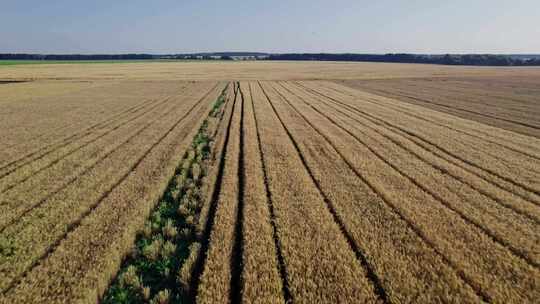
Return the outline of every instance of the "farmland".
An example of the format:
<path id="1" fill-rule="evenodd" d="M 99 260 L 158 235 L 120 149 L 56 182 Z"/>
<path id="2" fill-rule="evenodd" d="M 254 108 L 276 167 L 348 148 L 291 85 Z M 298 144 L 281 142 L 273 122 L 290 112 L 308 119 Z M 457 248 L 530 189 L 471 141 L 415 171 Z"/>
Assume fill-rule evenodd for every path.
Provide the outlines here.
<path id="1" fill-rule="evenodd" d="M 434 303 L 534 303 L 540 296 L 540 90 L 540 70 L 535 68 L 480 68 L 401 64 L 281 62 L 157 62 L 82 66 L 74 64 L 4 66 L 0 71 L 0 127 L 0 303 L 46 302 L 165 303 Z"/>
<path id="2" fill-rule="evenodd" d="M 421 78 L 405 79 L 347 80 L 342 82 L 346 85 L 373 93 L 426 107 L 501 128 L 536 137 L 540 137 L 540 115 L 538 106 L 540 89 L 539 79 L 535 78 L 519 77 L 507 78 L 483 76 L 470 79 L 461 77 Z"/>

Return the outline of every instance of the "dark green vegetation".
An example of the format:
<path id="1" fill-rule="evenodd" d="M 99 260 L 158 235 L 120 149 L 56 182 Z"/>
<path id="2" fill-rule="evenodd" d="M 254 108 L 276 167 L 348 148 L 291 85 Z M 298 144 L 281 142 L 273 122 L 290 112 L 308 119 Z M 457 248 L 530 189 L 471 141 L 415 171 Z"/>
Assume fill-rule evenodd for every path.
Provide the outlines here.
<path id="1" fill-rule="evenodd" d="M 225 102 L 225 98 L 223 94 L 219 96 L 218 99 L 214 104 L 210 114 L 212 117 L 216 117 L 219 113 L 222 106 Z"/>
<path id="2" fill-rule="evenodd" d="M 132 253 L 125 261 L 116 279 L 112 284 L 103 299 L 103 303 L 185 303 L 188 296 L 188 288 L 182 270 L 186 272 L 191 260 L 199 245 L 198 240 L 199 232 L 196 219 L 204 202 L 203 183 L 208 170 L 210 154 L 214 133 L 209 126 L 209 120 L 219 120 L 221 112 L 221 107 L 225 102 L 226 88 L 215 102 L 208 118 L 203 123 L 193 140 L 191 147 L 185 154 L 166 190 L 160 202 L 147 221 L 139 235 Z"/>
<path id="3" fill-rule="evenodd" d="M 77 54 L 59 55 L 51 54 L 47 55 L 39 54 L 0 54 L 0 65 L 44 63 L 101 63 L 151 61 L 192 60 L 232 60 L 236 59 L 271 60 L 326 61 L 371 62 L 404 63 L 415 63 L 449 65 L 494 66 L 540 66 L 540 55 L 505 55 L 483 54 L 419 54 L 397 53 L 384 54 L 326 53 L 290 53 L 276 54 L 245 52 L 216 52 L 214 53 L 172 54 L 163 55 L 147 54 L 123 54 L 109 55 L 105 54 L 85 55 Z"/>
<path id="4" fill-rule="evenodd" d="M 475 54 L 433 55 L 411 54 L 331 54 L 326 53 L 314 54 L 303 53 L 305 54 L 278 54 L 269 56 L 267 60 L 305 60 L 328 61 L 346 61 L 369 62 L 409 63 L 439 64 L 446 65 L 462 65 L 485 66 L 536 66 L 540 65 L 540 60 L 537 56 L 533 55 L 529 57 L 524 57 L 508 55 Z"/>

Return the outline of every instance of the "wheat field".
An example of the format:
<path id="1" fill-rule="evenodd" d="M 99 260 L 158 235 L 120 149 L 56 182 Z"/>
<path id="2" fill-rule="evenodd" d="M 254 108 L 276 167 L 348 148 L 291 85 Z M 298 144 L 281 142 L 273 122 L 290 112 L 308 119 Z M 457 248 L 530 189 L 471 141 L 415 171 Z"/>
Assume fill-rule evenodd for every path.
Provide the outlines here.
<path id="1" fill-rule="evenodd" d="M 252 62 L 186 62 L 109 64 L 6 66 L 0 72 L 0 303 L 513 303 L 536 303 L 540 294 L 540 68 L 482 68 L 404 64 L 312 62 Z"/>

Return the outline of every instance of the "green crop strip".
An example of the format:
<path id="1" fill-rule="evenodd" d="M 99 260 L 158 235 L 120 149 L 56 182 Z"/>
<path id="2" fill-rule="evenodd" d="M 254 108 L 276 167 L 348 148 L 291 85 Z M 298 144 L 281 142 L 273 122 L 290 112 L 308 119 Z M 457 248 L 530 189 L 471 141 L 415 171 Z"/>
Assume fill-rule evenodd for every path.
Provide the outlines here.
<path id="1" fill-rule="evenodd" d="M 190 253 L 197 251 L 197 235 L 201 233 L 197 231 L 196 218 L 200 211 L 204 198 L 201 188 L 208 169 L 213 134 L 209 128 L 209 119 L 219 119 L 221 108 L 225 101 L 224 95 L 227 90 L 225 89 L 215 102 L 207 118 L 203 122 L 192 142 L 191 146 L 184 156 L 160 201 L 137 238 L 134 249 L 129 257 L 125 260 L 117 277 L 111 285 L 103 298 L 102 303 L 110 304 L 115 303 L 187 303 L 188 289 L 188 284 L 183 281 L 182 267 L 190 258 Z"/>

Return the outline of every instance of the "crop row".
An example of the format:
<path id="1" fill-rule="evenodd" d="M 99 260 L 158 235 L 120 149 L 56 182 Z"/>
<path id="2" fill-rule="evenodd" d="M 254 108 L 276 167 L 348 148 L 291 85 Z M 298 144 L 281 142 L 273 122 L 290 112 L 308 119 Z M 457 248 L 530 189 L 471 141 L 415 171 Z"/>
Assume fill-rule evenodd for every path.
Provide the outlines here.
<path id="1" fill-rule="evenodd" d="M 309 105 L 303 113 L 315 112 L 322 119 L 313 124 L 336 148 L 358 173 L 368 182 L 378 189 L 379 195 L 387 200 L 422 238 L 438 252 L 448 265 L 484 299 L 500 301 L 505 300 L 522 301 L 533 296 L 524 292 L 536 285 L 534 277 L 538 274 L 534 253 L 537 252 L 535 242 L 520 239 L 520 235 L 527 234 L 534 240 L 537 223 L 507 208 L 502 208 L 499 202 L 493 201 L 466 185 L 458 185 L 466 179 L 452 178 L 452 170 L 446 171 L 444 160 L 429 157 L 416 149 L 416 155 L 411 152 L 413 148 L 402 145 L 394 138 L 378 136 L 371 129 L 375 129 L 376 123 L 367 121 L 362 124 L 344 114 L 344 106 L 340 106 L 341 113 L 333 107 L 331 98 L 324 98 L 299 87 L 287 87 L 301 97 L 299 102 Z M 379 105 L 372 106 L 361 99 L 341 101 L 376 116 L 381 115 L 385 112 Z M 508 285 L 509 278 L 519 276 L 518 284 Z M 340 100 L 336 95 L 326 91 L 334 100 Z M 322 91 L 320 86 L 310 90 Z M 490 256 L 481 254 L 490 251 Z M 407 117 L 398 117 L 397 119 L 403 120 Z M 496 235 L 496 229 L 502 232 Z M 490 217 L 497 218 L 490 222 Z M 356 118 L 362 117 L 356 113 Z M 507 234 L 503 235 L 504 228 Z M 436 184 L 431 182 L 439 180 Z"/>
<path id="2" fill-rule="evenodd" d="M 107 126 L 120 118 L 125 117 L 179 91 L 190 87 L 190 85 L 180 82 L 145 83 L 143 90 L 139 83 L 119 82 L 110 82 L 105 85 L 101 84 L 82 90 L 73 91 L 53 97 L 49 97 L 42 93 L 39 98 L 35 98 L 22 102 L 4 105 L 4 111 L 9 111 L 13 114 L 2 121 L 8 133 L 2 135 L 7 139 L 12 137 L 16 139 L 14 143 L 0 148 L 0 173 L 7 165 L 12 168 L 15 164 L 27 161 L 32 157 L 38 157 L 42 154 L 80 136 Z"/>
<path id="3" fill-rule="evenodd" d="M 240 93 L 237 100 L 229 144 L 225 157 L 225 173 L 221 187 L 226 194 L 218 200 L 209 248 L 201 281 L 198 289 L 197 302 L 235 302 L 239 300 L 250 302 L 262 301 L 261 295 L 266 295 L 268 300 L 275 303 L 282 303 L 286 301 L 310 302 L 327 301 L 360 301 L 375 302 L 380 300 L 360 261 L 355 254 L 328 207 L 327 203 L 309 173 L 304 167 L 303 162 L 281 121 L 276 114 L 264 90 L 256 84 L 242 83 L 239 87 Z M 252 191 L 257 191 L 258 199 L 254 201 Z M 248 158 L 256 163 L 247 162 Z M 255 154 L 260 149 L 260 155 Z"/>
<path id="4" fill-rule="evenodd" d="M 109 288 L 103 299 L 103 303 L 141 303 L 146 302 L 159 303 L 183 301 L 189 299 L 190 293 L 191 275 L 196 259 L 201 247 L 197 222 L 206 197 L 205 192 L 209 188 L 205 187 L 212 179 L 208 174 L 210 168 L 213 163 L 211 155 L 215 144 L 215 135 L 221 125 L 223 115 L 222 106 L 228 92 L 226 87 L 214 104 L 213 108 L 192 141 L 192 145 L 185 154 L 159 203 L 145 224 L 144 228 L 138 235 L 135 248 L 124 263 L 118 277 Z"/>
<path id="5" fill-rule="evenodd" d="M 481 79 L 477 83 L 465 81 L 461 82 L 444 79 L 440 81 L 431 81 L 424 79 L 412 80 L 369 81 L 357 83 L 353 81 L 349 85 L 358 84 L 361 88 L 374 93 L 418 105 L 427 107 L 461 117 L 478 121 L 524 134 L 538 137 L 540 127 L 537 118 L 539 114 L 538 109 L 534 104 L 534 93 L 523 90 L 524 85 L 520 83 L 520 89 L 509 87 L 500 88 L 493 85 L 494 81 L 487 79 Z M 515 91 L 521 91 L 518 95 Z"/>
<path id="6" fill-rule="evenodd" d="M 424 110 L 416 106 L 396 104 L 392 101 L 328 83 L 314 82 L 242 82 L 238 86 L 222 173 L 211 221 L 207 250 L 199 252 L 205 257 L 196 296 L 197 302 L 257 302 L 263 299 L 273 303 L 293 302 L 354 301 L 395 303 L 428 302 L 531 302 L 537 297 L 538 257 L 538 211 L 532 181 L 518 171 L 536 167 L 535 149 L 519 137 L 509 142 L 500 139 L 511 135 L 483 126 L 475 129 L 457 118 L 455 122 L 447 115 L 428 111 L 420 118 Z M 502 147 L 509 157 L 519 157 L 520 169 L 507 173 L 506 177 L 517 181 L 509 186 L 499 168 L 469 153 L 472 135 L 483 151 L 495 152 L 495 146 Z"/>
<path id="7" fill-rule="evenodd" d="M 180 159 L 190 144 L 190 140 L 197 132 L 199 126 L 210 109 L 210 100 L 216 100 L 221 84 L 179 103 L 179 107 L 157 122 L 143 134 L 135 137 L 133 142 L 121 151 L 122 157 L 92 173 L 86 173 L 71 191 L 61 191 L 67 199 L 59 197 L 33 211 L 35 217 L 27 216 L 15 224 L 26 228 L 18 231 L 10 226 L 1 234 L 15 249 L 7 256 L 2 256 L 2 293 L 6 302 L 44 299 L 62 301 L 66 299 L 93 299 L 103 293 L 111 277 L 115 274 L 124 255 L 132 246 L 136 233 L 167 185 L 167 178 L 172 175 Z M 54 281 L 51 277 L 60 278 Z"/>

